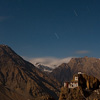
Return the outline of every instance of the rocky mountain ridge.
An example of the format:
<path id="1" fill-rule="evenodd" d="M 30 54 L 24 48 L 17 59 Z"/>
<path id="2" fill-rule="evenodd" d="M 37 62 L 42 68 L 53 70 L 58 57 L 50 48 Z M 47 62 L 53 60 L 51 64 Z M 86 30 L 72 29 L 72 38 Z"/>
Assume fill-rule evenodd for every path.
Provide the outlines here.
<path id="1" fill-rule="evenodd" d="M 59 95 L 59 88 L 60 84 L 56 82 L 57 81 L 49 77 L 44 73 L 40 71 L 40 70 L 30 63 L 26 61 L 18 55 L 9 47 L 5 45 L 0 45 L 0 99 L 3 100 L 36 100 L 53 100 L 53 99 L 57 100 Z"/>

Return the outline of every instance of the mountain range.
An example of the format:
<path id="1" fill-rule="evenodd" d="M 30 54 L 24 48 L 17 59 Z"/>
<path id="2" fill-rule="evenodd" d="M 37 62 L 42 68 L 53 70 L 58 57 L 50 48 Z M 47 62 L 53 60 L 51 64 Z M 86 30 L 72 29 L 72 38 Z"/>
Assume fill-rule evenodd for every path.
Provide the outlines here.
<path id="1" fill-rule="evenodd" d="M 68 63 L 64 63 L 59 66 L 52 71 L 49 75 L 53 77 L 59 81 L 59 82 L 63 84 L 65 80 L 66 81 L 70 81 L 72 79 L 73 75 L 79 72 L 81 72 L 85 73 L 89 75 L 95 76 L 96 78 L 100 79 L 100 59 L 92 57 L 90 57 L 84 56 L 86 57 L 78 58 L 72 58 Z"/>
<path id="2" fill-rule="evenodd" d="M 49 67 L 39 64 L 41 63 L 36 63 L 35 66 L 29 62 L 25 60 L 13 51 L 9 46 L 5 45 L 0 45 L 0 100 L 58 100 L 59 97 L 61 84 L 65 83 L 63 82 L 72 80 L 74 74 L 81 72 L 88 74 L 86 75 L 91 75 L 99 79 L 100 79 L 100 59 L 99 59 L 92 57 L 73 58 L 67 63 L 63 63 L 56 68 L 54 69 L 50 69 Z M 45 70 L 49 70 L 49 73 L 44 73 Z M 53 72 L 50 72 L 51 71 Z"/>

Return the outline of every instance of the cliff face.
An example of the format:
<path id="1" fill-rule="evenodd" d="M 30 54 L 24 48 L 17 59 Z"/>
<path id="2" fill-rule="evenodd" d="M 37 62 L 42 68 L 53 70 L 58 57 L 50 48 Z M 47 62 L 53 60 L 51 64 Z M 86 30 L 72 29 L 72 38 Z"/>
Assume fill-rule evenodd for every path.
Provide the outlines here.
<path id="1" fill-rule="evenodd" d="M 45 74 L 39 70 L 33 65 L 30 63 L 26 61 L 18 55 L 9 47 L 4 45 L 0 45 L 0 100 L 27 100 L 27 99 L 34 100 L 42 100 L 46 99 L 46 100 L 55 98 L 56 100 L 58 97 L 59 89 L 57 88 L 61 85 L 55 81 L 57 80 L 52 79 Z M 15 95 L 17 97 L 14 99 Z M 2 99 L 3 98 L 5 99 Z"/>
<path id="2" fill-rule="evenodd" d="M 75 80 L 75 77 L 78 76 L 78 87 L 74 88 L 62 87 L 61 90 L 60 96 L 59 100 L 96 100 L 94 99 L 99 100 L 100 98 L 100 91 L 99 87 L 100 81 L 96 78 L 92 76 L 89 76 L 85 74 L 81 74 L 77 75 L 77 74 L 73 76 L 72 82 L 76 81 Z"/>
<path id="3" fill-rule="evenodd" d="M 81 72 L 85 73 L 89 75 L 92 75 L 99 79 L 100 79 L 100 59 L 94 58 L 82 57 L 84 58 L 72 58 L 69 63 L 66 63 L 62 64 L 57 68 L 53 70 L 50 74 L 50 76 L 54 77 L 55 78 L 60 82 L 61 82 L 63 85 L 64 81 L 68 81 L 72 80 L 73 75 L 79 72 Z"/>
<path id="4" fill-rule="evenodd" d="M 85 74 L 79 74 L 78 76 L 79 80 L 78 78 L 79 82 L 79 87 L 80 85 L 83 89 L 87 89 L 85 88 L 90 89 L 94 90 L 99 88 L 100 81 L 96 78 L 92 76 L 89 76 Z"/>

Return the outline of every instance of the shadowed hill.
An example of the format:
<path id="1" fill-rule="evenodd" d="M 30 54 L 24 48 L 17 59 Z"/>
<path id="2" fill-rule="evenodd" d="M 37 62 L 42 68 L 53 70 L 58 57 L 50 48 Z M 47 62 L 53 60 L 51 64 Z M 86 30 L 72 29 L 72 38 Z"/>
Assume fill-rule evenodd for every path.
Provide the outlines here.
<path id="1" fill-rule="evenodd" d="M 5 45 L 0 45 L 0 85 L 0 91 L 5 90 L 2 92 L 0 92 L 0 99 L 4 98 L 4 100 L 22 100 L 19 98 L 26 98 L 23 100 L 27 99 L 34 100 L 38 98 L 38 100 L 41 100 L 45 98 L 47 100 L 53 100 L 53 98 L 58 99 L 59 89 L 60 84 L 55 81 L 54 79 L 48 78 L 48 76 L 39 70 L 33 65 L 30 63 L 26 61 L 18 55 L 9 47 Z M 16 94 L 17 98 L 18 99 L 13 99 L 13 98 Z"/>

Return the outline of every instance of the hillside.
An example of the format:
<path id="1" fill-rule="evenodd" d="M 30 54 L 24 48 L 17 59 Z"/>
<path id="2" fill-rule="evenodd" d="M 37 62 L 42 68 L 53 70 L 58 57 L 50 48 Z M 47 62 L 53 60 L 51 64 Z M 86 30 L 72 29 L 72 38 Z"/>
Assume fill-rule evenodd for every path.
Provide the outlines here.
<path id="1" fill-rule="evenodd" d="M 9 47 L 5 45 L 0 45 L 0 100 L 33 100 L 53 100 L 53 98 L 57 100 L 58 98 L 59 92 L 59 88 L 60 84 L 55 81 L 57 80 L 52 79 L 45 74 L 39 70 L 33 65 L 30 63 L 26 61 L 18 55 Z"/>
<path id="2" fill-rule="evenodd" d="M 55 78 L 60 82 L 63 84 L 64 81 L 70 81 L 75 73 L 82 72 L 83 72 L 89 75 L 92 75 L 98 78 L 99 80 L 100 78 L 100 59 L 95 58 L 91 57 L 92 58 L 86 57 L 82 57 L 84 58 L 72 58 L 69 63 L 64 63 L 62 64 L 51 72 L 49 75 Z"/>

